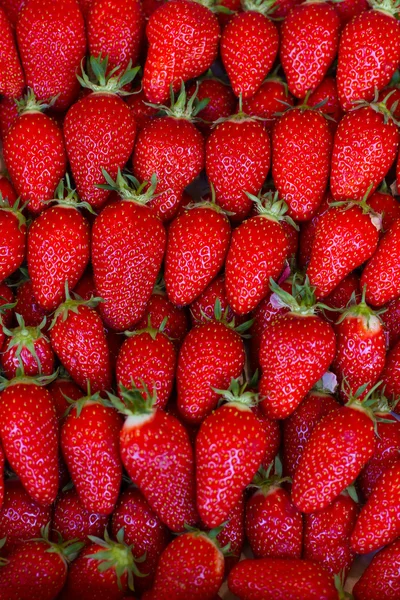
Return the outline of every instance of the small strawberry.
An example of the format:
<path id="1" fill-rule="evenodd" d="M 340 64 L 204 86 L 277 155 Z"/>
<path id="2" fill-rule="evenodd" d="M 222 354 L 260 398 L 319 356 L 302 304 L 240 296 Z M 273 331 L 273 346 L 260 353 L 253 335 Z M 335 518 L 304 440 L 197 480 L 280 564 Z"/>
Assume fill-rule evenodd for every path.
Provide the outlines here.
<path id="1" fill-rule="evenodd" d="M 22 209 L 18 200 L 14 202 L 6 199 L 0 190 L 0 281 L 2 281 L 14 273 L 21 265 L 24 260 L 26 252 L 26 220 L 22 213 Z M 0 178 L 0 186 L 3 181 L 9 182 L 4 178 Z"/>
<path id="2" fill-rule="evenodd" d="M 382 220 L 382 233 L 387 231 L 392 226 L 396 220 L 400 219 L 400 202 L 392 195 L 385 182 L 383 184 L 378 191 L 371 195 L 367 201 L 368 206 L 370 206 L 373 211 L 381 216 Z"/>
<path id="3" fill-rule="evenodd" d="M 352 593 L 355 600 L 375 600 L 381 598 L 388 600 L 397 600 L 400 594 L 400 579 L 399 575 L 400 563 L 400 538 L 391 543 L 374 556 L 371 562 L 353 587 Z"/>
<path id="4" fill-rule="evenodd" d="M 270 131 L 279 118 L 276 113 L 280 113 L 286 105 L 293 106 L 293 97 L 288 93 L 287 85 L 283 79 L 273 74 L 266 79 L 252 96 L 243 100 L 243 111 L 250 116 L 254 116 L 265 119 L 265 127 Z"/>
<path id="5" fill-rule="evenodd" d="M 18 311 L 21 315 L 27 327 L 37 327 L 43 322 L 44 318 L 48 316 L 48 312 L 39 305 L 35 297 L 31 279 L 21 281 L 23 282 L 18 287 L 16 297 Z"/>
<path id="6" fill-rule="evenodd" d="M 235 323 L 240 324 L 246 320 L 246 318 L 238 317 L 232 310 L 228 303 L 226 291 L 225 279 L 224 275 L 218 275 L 205 289 L 199 297 L 191 303 L 190 308 L 192 323 L 194 327 L 208 322 L 215 319 L 215 304 L 217 300 L 221 306 L 221 313 L 225 315 L 228 323 L 235 319 Z"/>
<path id="7" fill-rule="evenodd" d="M 0 6 L 0 37 L 1 41 L 0 50 L 0 93 L 6 97 L 12 98 L 19 97 L 23 92 L 25 86 L 24 75 L 21 66 L 15 42 L 11 24 L 4 9 Z"/>
<path id="8" fill-rule="evenodd" d="M 207 105 L 198 113 L 198 117 L 203 120 L 197 123 L 198 128 L 207 136 L 211 133 L 211 125 L 218 120 L 227 118 L 234 113 L 236 104 L 236 99 L 230 86 L 225 83 L 221 80 L 214 77 L 210 70 L 205 77 L 198 80 L 188 88 L 188 96 L 191 97 L 195 92 L 198 101 L 203 101 L 208 100 Z"/>

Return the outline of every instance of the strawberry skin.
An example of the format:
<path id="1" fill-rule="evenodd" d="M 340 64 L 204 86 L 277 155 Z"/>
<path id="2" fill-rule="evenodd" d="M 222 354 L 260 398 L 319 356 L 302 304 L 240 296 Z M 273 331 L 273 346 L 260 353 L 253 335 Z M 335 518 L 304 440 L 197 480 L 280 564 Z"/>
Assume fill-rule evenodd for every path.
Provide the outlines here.
<path id="1" fill-rule="evenodd" d="M 196 97 L 199 101 L 208 99 L 208 103 L 205 108 L 198 112 L 198 116 L 205 121 L 212 123 L 222 118 L 227 118 L 235 112 L 236 100 L 231 88 L 220 80 L 207 77 L 191 85 L 188 89 L 188 96 L 191 97 L 197 89 Z M 207 135 L 211 132 L 211 126 L 200 121 L 197 125 L 199 129 Z"/>
<path id="2" fill-rule="evenodd" d="M 381 318 L 384 324 L 385 332 L 388 338 L 388 344 L 390 349 L 399 341 L 400 337 L 400 297 L 391 301 L 385 306 L 386 310 L 381 316 Z"/>
<path id="3" fill-rule="evenodd" d="M 329 120 L 328 124 L 333 134 L 336 132 L 337 126 L 343 116 L 343 112 L 339 102 L 337 90 L 336 79 L 333 77 L 325 77 L 309 97 L 307 103 L 309 106 L 314 107 L 323 102 L 324 104 L 320 106 L 324 114 L 335 120 L 333 122 Z"/>
<path id="4" fill-rule="evenodd" d="M 27 0 L 1 0 L 0 5 L 4 11 L 9 21 L 13 28 L 16 26 L 19 14 Z"/>
<path id="5" fill-rule="evenodd" d="M 167 319 L 163 330 L 166 336 L 168 336 L 177 348 L 179 348 L 187 333 L 188 327 L 188 318 L 185 310 L 175 306 L 169 299 L 163 291 L 156 289 L 151 296 L 147 304 L 146 313 L 142 319 L 134 327 L 138 329 L 146 329 L 149 318 L 153 327 L 159 328 L 164 320 Z"/>
<path id="6" fill-rule="evenodd" d="M 279 451 L 281 439 L 281 431 L 279 422 L 276 420 L 272 420 L 265 416 L 259 404 L 251 409 L 263 427 L 266 435 L 267 445 L 263 459 L 261 464 L 263 468 L 267 469 L 271 463 L 275 458 Z"/>
<path id="7" fill-rule="evenodd" d="M 12 207 L 12 201 L 3 200 L 4 196 L 5 195 L 1 194 L 0 207 L 0 282 L 4 280 L 18 269 L 21 265 L 25 257 L 26 249 L 26 226 L 25 219 L 17 207 Z M 0 185 L 3 180 L 0 178 Z"/>
<path id="8" fill-rule="evenodd" d="M 18 311 L 24 320 L 26 326 L 31 327 L 36 327 L 40 325 L 44 318 L 48 316 L 48 312 L 39 305 L 34 295 L 32 281 L 30 280 L 25 281 L 18 287 L 16 296 Z"/>
<path id="9" fill-rule="evenodd" d="M 334 5 L 337 13 L 341 21 L 342 25 L 346 25 L 350 21 L 356 16 L 367 10 L 370 8 L 368 0 L 343 0 L 343 1 Z"/>
<path id="10" fill-rule="evenodd" d="M 225 578 L 235 565 L 239 562 L 245 541 L 245 529 L 244 525 L 245 517 L 245 510 L 244 495 L 242 495 L 227 517 L 226 523 L 221 532 L 217 535 L 216 539 L 220 547 L 223 548 L 230 544 L 229 549 L 229 555 L 225 556 Z"/>
<path id="11" fill-rule="evenodd" d="M 382 373 L 381 378 L 384 388 L 386 396 L 390 399 L 397 400 L 400 394 L 400 342 L 397 342 L 395 346 L 388 352 L 384 369 Z M 395 412 L 399 413 L 399 408 L 395 407 Z"/>
<path id="12" fill-rule="evenodd" d="M 283 103 L 293 105 L 293 98 L 288 92 L 287 85 L 281 78 L 274 76 L 270 76 L 263 82 L 254 95 L 244 99 L 242 104 L 244 113 L 251 116 L 261 117 L 267 120 L 263 123 L 269 132 L 278 118 L 275 114 L 282 111 Z"/>
<path id="13" fill-rule="evenodd" d="M 221 306 L 221 313 L 224 314 L 226 310 L 226 318 L 227 322 L 231 322 L 234 318 L 236 324 L 240 324 L 246 320 L 235 315 L 228 303 L 227 298 L 225 280 L 224 275 L 218 275 L 205 289 L 201 295 L 190 305 L 190 313 L 193 327 L 198 325 L 207 323 L 211 320 L 215 320 L 215 305 L 217 298 Z"/>
<path id="14" fill-rule="evenodd" d="M 0 93 L 7 97 L 13 98 L 21 96 L 25 85 L 24 78 L 10 23 L 3 8 L 0 8 L 0 58 Z"/>
<path id="15" fill-rule="evenodd" d="M 87 544 L 89 543 L 88 536 L 102 536 L 108 523 L 108 516 L 95 513 L 84 508 L 75 489 L 60 492 L 55 504 L 52 522 L 53 535 L 55 540 L 58 532 L 64 540 L 69 540 L 76 539 Z"/>
<path id="16" fill-rule="evenodd" d="M 54 370 L 54 356 L 49 339 L 45 337 L 39 328 L 30 328 L 26 327 L 19 314 L 16 314 L 19 326 L 6 332 L 13 334 L 6 339 L 2 348 L 0 359 L 2 368 L 6 377 L 10 380 L 17 376 L 17 370 L 22 367 L 25 375 L 29 376 L 44 375 L 51 375 Z"/>
<path id="17" fill-rule="evenodd" d="M 400 562 L 400 540 L 396 540 L 376 554 L 353 588 L 352 593 L 355 600 L 376 600 L 380 598 L 387 600 L 397 600 L 400 594 L 400 580 L 399 576 Z"/>

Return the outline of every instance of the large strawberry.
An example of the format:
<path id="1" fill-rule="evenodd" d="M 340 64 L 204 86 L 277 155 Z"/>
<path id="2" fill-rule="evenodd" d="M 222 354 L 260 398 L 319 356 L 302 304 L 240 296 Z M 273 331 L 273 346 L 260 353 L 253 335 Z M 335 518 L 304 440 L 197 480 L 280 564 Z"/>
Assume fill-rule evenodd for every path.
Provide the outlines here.
<path id="1" fill-rule="evenodd" d="M 13 184 L 18 194 L 24 202 L 28 202 L 28 207 L 31 212 L 37 213 L 44 209 L 45 201 L 53 199 L 55 191 L 61 179 L 64 175 L 67 161 L 62 132 L 55 122 L 48 116 L 42 113 L 46 105 L 37 101 L 31 90 L 19 104 L 19 116 L 14 123 L 5 138 L 3 144 L 4 159 Z"/>
<path id="2" fill-rule="evenodd" d="M 387 600 L 397 600 L 400 595 L 400 538 L 391 543 L 374 556 L 371 562 L 353 587 L 352 593 L 355 600 L 376 600 L 380 598 Z"/>
<path id="3" fill-rule="evenodd" d="M 144 69 L 143 85 L 145 93 L 149 101 L 157 103 L 164 102 L 168 99 L 171 85 L 174 92 L 178 91 L 181 86 L 181 82 L 197 77 L 206 71 L 216 59 L 220 30 L 217 18 L 209 8 L 210 4 L 198 2 L 191 0 L 174 0 L 161 6 L 153 13 L 148 22 L 146 33 L 149 44 L 149 48 Z"/>
<path id="4" fill-rule="evenodd" d="M 87 510 L 80 501 L 77 491 L 73 488 L 59 493 L 54 508 L 52 523 L 53 537 L 55 538 L 59 533 L 64 540 L 78 540 L 86 544 L 90 543 L 87 536 L 102 536 L 108 523 L 108 515 L 103 515 Z"/>
<path id="5" fill-rule="evenodd" d="M 18 200 L 13 203 L 3 197 L 0 192 L 0 282 L 8 277 L 20 267 L 25 257 L 26 247 L 26 220 L 21 210 L 20 204 Z"/>
<path id="6" fill-rule="evenodd" d="M 133 79 L 139 68 L 130 69 L 130 65 L 124 73 L 115 74 L 115 70 L 108 73 L 108 59 L 90 57 L 89 66 L 95 75 L 93 83 L 82 69 L 82 77 L 78 78 L 82 86 L 92 91 L 89 95 L 85 95 L 69 109 L 64 121 L 64 132 L 66 148 L 79 197 L 96 209 L 104 205 L 110 193 L 108 189 L 98 186 L 106 181 L 102 171 L 104 169 L 113 177 L 117 176 L 118 170 L 123 168 L 132 152 L 136 133 L 136 124 L 130 110 L 119 96 L 125 93 L 122 88 Z"/>
<path id="7" fill-rule="evenodd" d="M 206 418 L 201 425 L 196 440 L 196 467 L 197 507 L 203 523 L 210 528 L 217 527 L 223 523 L 240 498 L 245 488 L 251 481 L 263 460 L 268 442 L 265 429 L 250 408 L 258 399 L 258 395 L 250 391 L 245 391 L 246 386 L 240 386 L 237 380 L 233 380 L 228 390 L 218 390 L 226 402 Z"/>
<path id="8" fill-rule="evenodd" d="M 303 99 L 309 90 L 314 90 L 322 81 L 337 53 L 339 43 L 340 21 L 334 7 L 326 2 L 309 2 L 294 8 L 285 19 L 281 31 L 281 38 L 280 57 L 287 81 L 289 90 L 295 97 Z"/>
<path id="9" fill-rule="evenodd" d="M 102 316 L 106 325 L 120 331 L 130 328 L 141 320 L 146 312 L 146 305 L 151 295 L 162 261 L 166 244 L 166 233 L 160 220 L 145 205 L 153 196 L 155 185 L 153 185 L 143 194 L 143 189 L 146 184 L 139 185 L 138 181 L 129 176 L 126 180 L 119 173 L 115 184 L 106 173 L 111 188 L 117 189 L 122 197 L 122 201 L 114 201 L 107 206 L 96 219 L 92 231 L 92 263 L 97 292 L 104 301 L 100 308 Z"/>
<path id="10" fill-rule="evenodd" d="M 13 98 L 21 96 L 25 85 L 24 78 L 12 30 L 11 25 L 3 8 L 1 6 L 0 11 L 0 37 L 1 41 L 0 48 L 0 93 L 5 96 Z"/>
<path id="11" fill-rule="evenodd" d="M 58 110 L 66 110 L 75 100 L 79 91 L 79 84 L 76 77 L 81 62 L 84 58 L 86 50 L 86 38 L 83 18 L 76 0 L 27 0 L 18 18 L 17 29 L 18 46 L 26 78 L 27 85 L 32 88 L 38 100 L 47 100 L 52 97 L 56 97 L 54 105 Z"/>

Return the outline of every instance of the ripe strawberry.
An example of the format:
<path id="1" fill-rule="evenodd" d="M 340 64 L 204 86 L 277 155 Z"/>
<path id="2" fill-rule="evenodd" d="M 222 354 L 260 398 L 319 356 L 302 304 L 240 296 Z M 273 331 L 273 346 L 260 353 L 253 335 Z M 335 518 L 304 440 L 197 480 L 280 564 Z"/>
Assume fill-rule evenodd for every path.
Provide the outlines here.
<path id="1" fill-rule="evenodd" d="M 84 395 L 78 387 L 70 378 L 67 373 L 60 372 L 63 369 L 59 369 L 59 375 L 57 379 L 50 383 L 47 389 L 51 393 L 56 412 L 59 423 L 63 422 L 70 404 L 67 399 L 72 400 L 79 400 Z"/>
<path id="2" fill-rule="evenodd" d="M 26 220 L 21 211 L 21 209 L 18 199 L 14 203 L 4 197 L 1 189 L 0 192 L 0 282 L 8 277 L 20 267 L 25 257 L 26 249 Z M 0 178 L 0 188 L 3 181 L 8 182 L 6 178 Z"/>
<path id="3" fill-rule="evenodd" d="M 26 1 L 27 0 L 1 0 L 0 5 L 4 11 L 13 28 L 16 26 L 19 15 Z"/>
<path id="4" fill-rule="evenodd" d="M 266 79 L 252 96 L 243 100 L 243 110 L 247 115 L 259 117 L 265 120 L 264 124 L 267 130 L 271 131 L 278 118 L 276 113 L 280 113 L 286 105 L 293 106 L 293 98 L 289 93 L 286 84 L 283 79 L 273 74 Z"/>
<path id="5" fill-rule="evenodd" d="M 289 90 L 295 97 L 303 99 L 309 90 L 315 90 L 323 80 L 337 53 L 339 43 L 340 21 L 334 7 L 326 2 L 308 3 L 296 7 L 288 14 L 281 28 L 281 38 L 280 55 L 282 66 L 286 76 Z"/>
<path id="6" fill-rule="evenodd" d="M 15 204 L 17 199 L 17 195 L 13 186 L 11 182 L 8 177 L 4 174 L 0 174 L 0 193 L 3 200 L 7 200 L 10 207 Z M 16 107 L 15 99 L 13 101 Z"/>
<path id="7" fill-rule="evenodd" d="M 19 97 L 22 93 L 25 86 L 24 76 L 15 43 L 11 24 L 3 8 L 0 7 L 0 37 L 1 41 L 0 52 L 0 93 L 5 96 L 10 98 Z"/>
<path id="8" fill-rule="evenodd" d="M 374 417 L 369 406 L 368 397 L 361 402 L 359 398 L 360 389 L 356 395 L 350 397 L 346 405 L 330 412 L 317 424 L 312 433 L 304 450 L 294 476 L 292 492 L 292 499 L 295 504 L 302 512 L 311 513 L 324 509 L 347 487 L 351 484 L 374 453 L 375 446 Z"/>
<path id="9" fill-rule="evenodd" d="M 329 191 L 323 198 L 318 208 L 313 217 L 309 220 L 300 224 L 299 248 L 297 257 L 299 269 L 305 269 L 308 265 L 315 236 L 315 231 L 321 217 L 328 209 L 333 201 L 333 199 Z"/>
<path id="10" fill-rule="evenodd" d="M 288 215 L 296 220 L 306 221 L 313 217 L 322 201 L 325 193 L 329 175 L 332 145 L 333 141 L 328 122 L 318 109 L 301 105 L 284 113 L 277 122 L 274 128 L 272 136 L 272 175 L 276 188 L 289 207 Z M 301 153 L 297 152 L 299 147 L 303 148 Z"/>
<path id="11" fill-rule="evenodd" d="M 227 322 L 231 322 L 234 318 L 236 324 L 240 324 L 247 319 L 237 316 L 232 310 L 228 303 L 226 292 L 225 278 L 224 275 L 218 275 L 205 289 L 199 297 L 191 303 L 190 308 L 191 319 L 193 327 L 215 320 L 215 306 L 217 299 L 221 307 L 221 314 L 226 315 Z"/>
<path id="12" fill-rule="evenodd" d="M 399 575 L 400 561 L 400 540 L 398 539 L 391 544 L 387 546 L 374 556 L 371 562 L 358 580 L 353 588 L 352 593 L 355 600 L 374 600 L 380 598 L 387 600 L 397 600 L 400 593 L 400 579 Z"/>
<path id="13" fill-rule="evenodd" d="M 394 223 L 396 220 L 400 219 L 400 203 L 390 192 L 385 183 L 383 184 L 379 190 L 374 193 L 368 200 L 367 203 L 373 211 L 381 216 L 382 220 L 382 232 L 386 232 Z"/>
<path id="14" fill-rule="evenodd" d="M 74 293 L 79 296 L 83 300 L 89 300 L 96 295 L 96 290 L 93 272 L 90 265 L 89 266 L 84 273 L 74 288 Z"/>
<path id="15" fill-rule="evenodd" d="M 48 314 L 48 312 L 39 305 L 35 297 L 33 289 L 32 281 L 29 279 L 22 282 L 18 287 L 16 297 L 18 311 L 21 315 L 27 327 L 36 327 L 40 325 Z"/>
<path id="16" fill-rule="evenodd" d="M 87 15 L 87 30 L 89 54 L 96 57 L 101 54 L 108 56 L 108 67 L 110 71 L 117 67 L 120 73 L 128 68 L 129 63 L 137 64 L 144 30 L 144 20 L 139 0 L 130 1 L 126 0 L 93 0 Z"/>
<path id="17" fill-rule="evenodd" d="M 136 389 L 129 390 L 121 388 L 122 400 L 109 394 L 110 398 L 116 407 L 127 417 L 120 434 L 120 451 L 122 462 L 132 480 L 140 489 L 152 509 L 164 524 L 177 533 L 184 529 L 185 524 L 194 525 L 197 520 L 197 516 L 195 508 L 194 471 L 193 451 L 185 428 L 176 418 L 155 407 L 156 395 L 150 396 L 147 390 L 146 400 L 143 396 L 143 392 Z"/>
<path id="18" fill-rule="evenodd" d="M 97 312 L 92 308 L 97 302 L 93 300 L 87 302 L 73 299 L 72 300 L 66 288 L 66 301 L 59 306 L 55 312 L 50 334 L 51 344 L 59 359 L 74 381 L 84 390 L 88 390 L 89 383 L 93 392 L 109 389 L 111 382 L 111 372 L 108 348 L 102 321 Z"/>
<path id="19" fill-rule="evenodd" d="M 251 487 L 255 487 L 256 491 L 248 500 L 246 506 L 246 519 L 245 523 L 246 535 L 255 558 L 300 558 L 302 553 L 303 529 L 303 520 L 301 514 L 292 503 L 289 492 L 281 485 L 287 480 L 282 478 L 282 466 L 279 460 L 275 462 L 275 473 L 273 462 L 267 470 L 261 470 L 256 476 Z"/>
<path id="20" fill-rule="evenodd" d="M 125 101 L 132 113 L 137 127 L 137 134 L 144 128 L 144 126 L 157 116 L 158 110 L 155 106 L 149 104 L 143 90 L 142 86 L 138 86 L 140 88 L 134 87 L 133 93 L 125 98 Z"/>
<path id="21" fill-rule="evenodd" d="M 372 193 L 386 176 L 396 157 L 400 139 L 400 135 L 390 112 L 384 104 L 374 102 L 370 104 L 361 102 L 356 108 L 345 115 L 339 124 L 335 137 L 333 146 L 330 185 L 332 194 L 335 200 L 350 200 L 361 201 Z"/>
<path id="22" fill-rule="evenodd" d="M 259 391 L 263 399 L 261 403 L 262 410 L 270 418 L 285 418 L 292 414 L 304 397 L 327 370 L 335 355 L 336 344 L 334 331 L 328 323 L 314 313 L 317 308 L 312 291 L 306 281 L 305 285 L 293 284 L 293 296 L 281 288 L 271 280 L 271 289 L 277 296 L 278 304 L 290 307 L 290 312 L 281 315 L 267 326 L 262 337 L 259 356 L 262 375 Z"/>
<path id="23" fill-rule="evenodd" d="M 150 389 L 155 389 L 157 394 L 156 408 L 165 408 L 172 391 L 174 381 L 177 356 L 175 348 L 172 342 L 164 332 L 165 320 L 158 329 L 153 327 L 149 317 L 148 327 L 125 333 L 128 337 L 121 346 L 118 356 L 116 367 L 116 376 L 117 384 L 127 388 L 132 386 L 140 388 L 144 385 Z"/>
<path id="24" fill-rule="evenodd" d="M 64 540 L 78 540 L 82 542 L 86 545 L 89 544 L 88 535 L 102 535 L 108 523 L 108 516 L 95 513 L 84 508 L 75 489 L 68 489 L 70 490 L 60 492 L 55 504 L 52 522 L 53 535 L 55 539 L 58 533 Z"/>
<path id="25" fill-rule="evenodd" d="M 206 172 L 210 183 L 215 187 L 216 201 L 224 210 L 234 213 L 231 217 L 233 221 L 240 221 L 250 213 L 252 202 L 247 194 L 257 195 L 261 188 L 268 174 L 271 154 L 269 136 L 262 124 L 247 116 L 241 112 L 216 126 L 208 139 L 206 145 Z"/>
<path id="26" fill-rule="evenodd" d="M 298 4 L 300 4 L 305 0 L 276 0 L 274 7 L 275 9 L 273 14 L 274 18 L 282 18 L 286 17 L 291 10 Z"/>
<path id="27" fill-rule="evenodd" d="M 324 304 L 333 309 L 344 309 L 351 303 L 361 301 L 360 284 L 360 276 L 354 272 L 352 272 L 344 278 L 332 291 L 329 295 L 324 298 Z M 325 309 L 324 311 L 324 315 L 327 320 L 335 323 L 338 318 L 338 311 Z"/>
<path id="28" fill-rule="evenodd" d="M 400 116 L 399 102 L 400 98 L 400 89 L 398 86 L 398 82 L 394 85 L 390 85 L 386 87 L 379 92 L 378 99 L 379 102 L 383 102 L 386 98 L 386 105 L 389 110 L 393 115 L 397 122 Z M 396 76 L 395 72 L 394 79 Z"/>
<path id="29" fill-rule="evenodd" d="M 386 311 L 382 313 L 381 318 L 383 322 L 385 330 L 385 334 L 387 335 L 387 340 L 390 350 L 400 339 L 400 297 L 389 302 L 385 307 Z"/>
<path id="30" fill-rule="evenodd" d="M 146 29 L 146 34 L 149 44 L 148 54 L 144 68 L 143 85 L 145 93 L 149 101 L 155 103 L 165 102 L 168 98 L 171 84 L 175 94 L 181 86 L 181 82 L 197 77 L 207 71 L 216 58 L 220 33 L 220 29 L 217 18 L 206 4 L 202 4 L 191 0 L 174 0 L 159 7 L 150 17 Z"/>
<path id="31" fill-rule="evenodd" d="M 178 98 L 171 96 L 171 107 L 161 106 L 166 116 L 154 119 L 147 124 L 138 135 L 135 146 L 133 157 L 133 173 L 141 181 L 149 181 L 155 175 L 157 179 L 157 196 L 149 203 L 156 215 L 163 221 L 169 221 L 176 215 L 182 199 L 183 190 L 199 175 L 204 165 L 204 139 L 192 121 L 207 101 L 198 102 L 194 94 L 186 103 L 186 94 L 183 82 Z M 198 4 L 191 0 L 174 0 L 173 4 L 177 3 Z"/>
<path id="32" fill-rule="evenodd" d="M 225 272 L 227 299 L 234 312 L 240 315 L 246 314 L 253 310 L 268 293 L 270 278 L 276 279 L 281 273 L 288 255 L 288 242 L 286 234 L 281 225 L 286 219 L 294 228 L 296 224 L 285 214 L 288 208 L 287 204 L 278 198 L 278 191 L 274 195 L 272 192 L 260 197 L 248 196 L 256 205 L 257 215 L 248 219 L 235 229 L 232 235 L 232 239 L 226 259 Z"/>
<path id="33" fill-rule="evenodd" d="M 110 187 L 118 189 L 123 201 L 111 202 L 96 219 L 92 229 L 92 263 L 97 292 L 104 301 L 100 308 L 103 319 L 106 325 L 120 331 L 132 327 L 144 317 L 147 303 L 151 295 L 162 261 L 166 244 L 166 233 L 160 221 L 145 204 L 151 199 L 155 188 L 154 182 L 147 192 L 142 193 L 144 185 L 129 176 L 125 180 L 119 172 L 116 183 L 109 179 Z M 112 261 L 112 268 L 110 271 L 110 261 Z"/>
<path id="34" fill-rule="evenodd" d="M 380 378 L 382 382 L 382 387 L 384 388 L 385 394 L 389 399 L 397 400 L 400 395 L 400 342 L 397 342 L 391 350 L 387 353 L 385 366 Z M 395 407 L 395 412 L 399 413 L 399 407 Z"/>
<path id="35" fill-rule="evenodd" d="M 56 188 L 66 169 L 66 157 L 62 132 L 53 120 L 41 112 L 45 108 L 44 104 L 37 101 L 32 91 L 29 91 L 19 106 L 19 116 L 4 139 L 3 146 L 4 159 L 13 184 L 22 201 L 27 202 L 29 210 L 35 214 L 43 210 L 45 201 L 53 199 Z"/>
<path id="36" fill-rule="evenodd" d="M 245 348 L 240 333 L 246 329 L 247 323 L 234 329 L 234 322 L 228 323 L 222 319 L 219 303 L 216 303 L 216 320 L 201 325 L 191 330 L 186 337 L 183 343 L 179 354 L 176 374 L 177 380 L 177 397 L 178 409 L 183 418 L 190 424 L 200 424 L 206 416 L 210 414 L 216 406 L 220 395 L 215 389 L 224 389 L 228 387 L 232 379 L 241 376 L 245 363 Z"/>
<path id="37" fill-rule="evenodd" d="M 261 465 L 264 469 L 268 468 L 272 461 L 274 461 L 279 451 L 281 439 L 281 432 L 279 423 L 277 420 L 273 420 L 266 417 L 259 404 L 252 408 L 252 411 L 263 427 L 266 435 L 267 445 Z"/>
<path id="38" fill-rule="evenodd" d="M 188 88 L 188 97 L 191 97 L 195 92 L 198 101 L 208 100 L 207 105 L 198 113 L 198 117 L 206 122 L 199 121 L 197 124 L 198 128 L 206 135 L 209 135 L 211 131 L 211 125 L 219 119 L 226 119 L 234 113 L 236 104 L 236 99 L 232 91 L 231 87 L 219 79 L 212 76 L 212 72 L 209 72 L 205 77 L 198 80 Z"/>
<path id="39" fill-rule="evenodd" d="M 367 208 L 352 203 L 342 206 L 332 206 L 322 215 L 317 224 L 309 263 L 306 272 L 312 286 L 316 288 L 315 293 L 318 300 L 330 294 L 348 274 L 367 260 L 373 255 L 377 247 L 379 236 L 378 232 L 380 225 L 375 216 L 369 212 Z M 368 295 L 366 300 L 370 302 Z"/>
<path id="40" fill-rule="evenodd" d="M 16 304 L 14 301 L 14 295 L 11 288 L 4 282 L 0 284 L 0 322 L 7 327 L 11 325 L 14 315 L 14 308 Z M 4 342 L 5 337 L 4 333 L 0 327 L 0 345 Z"/>
<path id="41" fill-rule="evenodd" d="M 337 600 L 338 596 L 333 580 L 323 567 L 309 561 L 297 559 L 276 559 L 267 558 L 255 560 L 247 559 L 240 562 L 233 570 L 229 576 L 228 581 L 229 590 L 243 600 L 276 600 L 280 597 L 286 600 Z"/>
<path id="42" fill-rule="evenodd" d="M 12 126 L 18 118 L 18 108 L 14 98 L 9 98 L 3 97 L 0 101 L 0 138 L 3 142 L 8 132 Z"/>
<path id="43" fill-rule="evenodd" d="M 93 91 L 88 95 L 84 96 L 68 110 L 64 122 L 65 145 L 79 197 L 96 209 L 103 207 L 110 193 L 108 189 L 98 186 L 105 183 L 104 169 L 113 178 L 117 176 L 118 170 L 123 168 L 132 152 L 136 133 L 136 124 L 130 110 L 119 96 L 124 94 L 122 88 L 134 78 L 138 69 L 129 69 L 118 75 L 112 72 L 108 73 L 108 58 L 103 59 L 91 57 L 88 65 L 96 75 L 96 82 L 91 82 L 83 70 L 79 81 L 84 88 Z"/>
<path id="44" fill-rule="evenodd" d="M 343 571 L 347 574 L 353 562 L 355 554 L 350 547 L 350 537 L 356 522 L 359 511 L 357 502 L 346 492 L 342 492 L 331 504 L 321 511 L 305 515 L 304 526 L 304 558 L 321 564 L 330 574 L 335 575 Z"/>
<path id="45" fill-rule="evenodd" d="M 338 99 L 336 80 L 334 77 L 325 77 L 323 80 L 310 95 L 308 98 L 307 104 L 311 107 L 315 107 L 318 105 L 326 116 L 329 117 L 328 124 L 333 134 L 336 132 L 337 126 L 343 116 L 343 112 Z"/>
<path id="46" fill-rule="evenodd" d="M 133 545 L 132 551 L 136 560 L 145 555 L 147 556 L 140 566 L 141 573 L 147 573 L 147 577 L 134 577 L 134 589 L 139 593 L 151 588 L 154 582 L 154 578 L 158 562 L 161 554 L 170 541 L 170 535 L 167 529 L 152 510 L 140 491 L 134 487 L 130 487 L 121 494 L 112 516 L 111 531 L 113 536 L 116 537 L 120 529 L 124 527 L 124 536 L 126 544 Z"/>
<path id="47" fill-rule="evenodd" d="M 361 99 L 368 101 L 372 100 L 376 89 L 380 90 L 388 84 L 397 68 L 400 61 L 400 25 L 395 17 L 398 12 L 398 6 L 389 1 L 383 3 L 379 0 L 369 0 L 369 5 L 373 8 L 357 15 L 345 28 L 342 33 L 339 46 L 337 78 L 339 97 L 343 110 L 349 110 L 353 102 Z"/>
<path id="48" fill-rule="evenodd" d="M 221 37 L 221 58 L 230 80 L 234 92 L 237 97 L 248 98 L 255 94 L 270 71 L 275 61 L 279 46 L 279 35 L 277 27 L 268 16 L 271 8 L 271 3 L 248 0 L 244 5 L 245 11 L 233 16 L 225 27 Z"/>
<path id="49" fill-rule="evenodd" d="M 237 380 L 233 380 L 228 390 L 219 392 L 227 402 L 218 408 L 203 421 L 196 439 L 196 469 L 197 507 L 203 523 L 210 528 L 217 527 L 223 523 L 256 473 L 264 457 L 267 446 L 267 441 L 265 429 L 250 408 L 258 399 L 258 395 L 250 391 L 246 392 L 246 385 L 240 386 Z"/>
<path id="50" fill-rule="evenodd" d="M 168 298 L 163 287 L 156 285 L 146 307 L 146 313 L 140 321 L 134 327 L 138 329 L 146 328 L 149 318 L 154 328 L 159 328 L 164 321 L 165 323 L 164 330 L 164 334 L 169 337 L 176 347 L 179 348 L 183 341 L 187 333 L 188 327 L 188 318 L 185 310 L 175 306 Z"/>
<path id="51" fill-rule="evenodd" d="M 244 496 L 242 495 L 227 517 L 224 527 L 216 537 L 217 542 L 221 548 L 229 547 L 229 552 L 225 557 L 225 578 L 235 565 L 239 562 L 245 541 L 245 529 L 244 525 L 245 517 L 245 511 Z"/>
<path id="52" fill-rule="evenodd" d="M 65 542 L 60 539 L 55 543 L 49 541 L 49 524 L 41 530 L 42 537 L 24 543 L 14 548 L 8 556 L 6 564 L 1 568 L 0 589 L 0 597 L 9 600 L 52 600 L 57 597 L 66 582 L 69 563 L 74 560 L 82 548 L 83 544 L 74 540 Z"/>
<path id="53" fill-rule="evenodd" d="M 356 16 L 367 10 L 369 6 L 368 0 L 342 0 L 342 2 L 335 3 L 334 6 L 339 17 L 343 26 L 349 22 Z"/>

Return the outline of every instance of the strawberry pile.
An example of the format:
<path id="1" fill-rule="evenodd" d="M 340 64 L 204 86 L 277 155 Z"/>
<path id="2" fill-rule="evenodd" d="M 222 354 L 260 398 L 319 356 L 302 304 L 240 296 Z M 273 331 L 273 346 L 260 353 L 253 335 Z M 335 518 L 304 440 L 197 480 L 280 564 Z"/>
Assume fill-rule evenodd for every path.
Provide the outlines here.
<path id="1" fill-rule="evenodd" d="M 400 600 L 400 425 L 396 415 L 400 389 L 400 204 L 396 195 L 400 181 L 400 72 L 400 0 L 127 0 L 0 0 L 0 135 L 4 162 L 0 189 L 0 600 L 217 600 L 227 593 L 240 600 Z M 356 558 L 376 553 L 351 591 L 349 574 Z"/>

